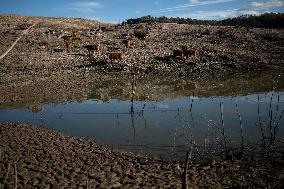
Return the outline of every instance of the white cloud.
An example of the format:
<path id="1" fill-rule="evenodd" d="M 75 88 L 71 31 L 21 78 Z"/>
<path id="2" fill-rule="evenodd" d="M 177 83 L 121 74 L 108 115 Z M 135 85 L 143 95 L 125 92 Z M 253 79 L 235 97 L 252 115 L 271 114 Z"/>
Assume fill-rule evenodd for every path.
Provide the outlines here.
<path id="1" fill-rule="evenodd" d="M 262 2 L 255 2 L 257 1 L 252 2 L 249 4 L 249 8 L 258 10 L 262 9 L 266 9 L 276 7 L 284 7 L 284 2 L 279 0 L 268 0 L 270 1 Z"/>
<path id="2" fill-rule="evenodd" d="M 101 8 L 101 4 L 97 2 L 93 1 L 76 1 L 78 2 L 73 2 L 66 5 L 66 7 L 64 7 L 61 9 L 58 10 L 69 10 L 76 11 L 82 13 L 87 13 L 94 12 L 98 9 Z"/>
<path id="3" fill-rule="evenodd" d="M 197 19 L 204 20 L 212 19 L 214 20 L 225 19 L 231 17 L 235 17 L 240 15 L 249 14 L 257 14 L 255 15 L 261 14 L 257 11 L 241 11 L 237 9 L 227 9 L 229 10 L 211 11 L 197 11 L 190 13 L 186 14 L 188 13 L 183 14 L 175 15 L 175 17 L 180 17 Z"/>
<path id="4" fill-rule="evenodd" d="M 284 2 L 279 0 L 267 0 L 269 1 L 261 2 L 257 2 L 255 1 L 243 7 L 239 8 L 222 10 L 212 11 L 201 11 L 203 10 L 182 14 L 177 14 L 172 16 L 174 17 L 178 17 L 191 18 L 207 20 L 210 19 L 216 19 L 216 20 L 229 18 L 247 14 L 258 15 L 264 12 L 271 12 L 271 8 L 284 7 Z"/>
<path id="5" fill-rule="evenodd" d="M 189 0 L 190 3 L 194 4 L 199 3 L 199 0 Z"/>
<path id="6" fill-rule="evenodd" d="M 184 10 L 190 7 L 201 6 L 203 5 L 216 4 L 230 2 L 235 1 L 237 0 L 208 0 L 204 1 L 194 0 L 190 0 L 189 3 L 181 5 L 179 5 L 172 7 L 156 10 L 152 11 L 152 13 L 164 13 L 168 12 L 179 11 Z"/>

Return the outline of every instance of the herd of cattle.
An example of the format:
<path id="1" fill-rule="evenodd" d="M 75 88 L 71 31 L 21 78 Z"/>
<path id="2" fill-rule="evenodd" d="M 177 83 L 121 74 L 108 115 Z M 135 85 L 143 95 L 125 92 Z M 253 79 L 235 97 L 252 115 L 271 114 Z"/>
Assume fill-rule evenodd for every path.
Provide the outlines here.
<path id="1" fill-rule="evenodd" d="M 147 39 L 149 38 L 150 34 L 149 30 L 146 29 L 142 27 L 138 27 L 133 29 L 129 35 L 131 35 L 126 37 L 120 41 L 121 45 L 123 45 L 125 49 L 126 50 L 134 46 L 135 42 L 136 39 L 143 42 L 145 45 Z M 190 57 L 195 57 L 199 56 L 197 50 L 193 49 L 189 49 L 188 47 L 184 45 L 177 49 L 173 49 L 172 52 L 172 57 L 178 60 L 188 59 Z M 63 35 L 59 37 L 63 40 L 67 52 L 71 52 L 69 51 L 76 46 L 78 43 L 82 41 L 81 37 L 81 33 L 78 31 L 73 31 L 72 33 L 68 35 Z M 80 46 L 82 47 L 88 51 L 88 56 L 91 58 L 94 54 L 95 53 L 99 55 L 102 53 L 103 46 L 103 42 L 98 42 L 101 40 L 97 40 L 97 43 L 91 44 L 85 44 Z M 109 60 L 114 61 L 121 61 L 123 58 L 123 54 L 124 53 L 115 51 L 116 52 L 106 52 L 105 55 Z M 108 28 L 105 26 L 99 26 L 97 30 L 98 31 L 99 31 L 95 37 L 96 39 L 99 38 L 99 33 L 101 36 L 103 32 L 107 31 Z M 48 48 L 49 44 L 47 41 L 42 41 L 44 42 L 40 42 L 39 46 L 43 48 Z"/>

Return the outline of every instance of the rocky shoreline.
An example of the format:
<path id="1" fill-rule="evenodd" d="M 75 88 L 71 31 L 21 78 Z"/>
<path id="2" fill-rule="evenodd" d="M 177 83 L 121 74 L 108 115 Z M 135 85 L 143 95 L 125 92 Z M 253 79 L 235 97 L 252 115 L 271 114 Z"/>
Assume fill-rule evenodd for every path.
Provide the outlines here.
<path id="1" fill-rule="evenodd" d="M 104 146 L 99 146 L 93 141 L 86 139 L 70 136 L 54 131 L 37 126 L 18 123 L 0 123 L 0 188 L 32 188 L 36 187 L 45 188 L 180 188 L 182 185 L 182 179 L 183 163 L 165 162 L 161 160 L 155 160 L 148 157 L 119 150 Z M 283 163 L 272 164 L 252 160 L 248 161 L 235 160 L 235 161 L 212 162 L 204 165 L 190 163 L 187 173 L 188 182 L 187 183 L 189 188 L 282 188 L 284 178 Z"/>

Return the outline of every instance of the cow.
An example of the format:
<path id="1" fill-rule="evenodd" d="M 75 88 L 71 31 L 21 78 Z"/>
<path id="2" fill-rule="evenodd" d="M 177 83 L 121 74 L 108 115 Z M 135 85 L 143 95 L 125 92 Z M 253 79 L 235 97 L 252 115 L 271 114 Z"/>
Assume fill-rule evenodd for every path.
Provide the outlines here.
<path id="1" fill-rule="evenodd" d="M 108 54 L 107 52 L 107 56 L 110 60 L 114 61 L 112 60 L 117 60 L 121 61 L 122 59 L 122 53 L 116 52 L 109 52 Z"/>
<path id="2" fill-rule="evenodd" d="M 17 29 L 20 30 L 25 30 L 31 27 L 33 24 L 29 23 L 25 23 L 18 25 Z"/>
<path id="3" fill-rule="evenodd" d="M 89 56 L 91 56 L 91 52 L 97 51 L 96 52 L 100 53 L 100 52 L 102 48 L 100 44 L 89 44 L 87 45 L 82 46 L 87 49 L 89 53 Z"/>
<path id="4" fill-rule="evenodd" d="M 130 39 L 124 39 L 123 41 L 122 39 L 122 44 L 126 46 L 125 47 L 126 49 L 131 47 L 133 45 L 134 41 Z"/>
<path id="5" fill-rule="evenodd" d="M 174 49 L 173 52 L 173 56 L 176 58 L 183 58 L 183 51 L 178 49 Z"/>
<path id="6" fill-rule="evenodd" d="M 193 49 L 189 49 L 185 46 L 183 46 L 181 47 L 183 54 L 184 58 L 188 59 L 186 58 L 190 57 L 197 57 L 197 51 Z"/>
<path id="7" fill-rule="evenodd" d="M 145 30 L 141 28 L 136 28 L 135 30 L 134 28 L 134 33 L 133 33 L 135 37 L 136 37 L 141 40 L 142 40 L 146 39 L 147 35 Z"/>
<path id="8" fill-rule="evenodd" d="M 74 47 L 76 43 L 77 44 L 80 40 L 81 42 L 81 38 L 79 37 L 80 33 L 77 31 L 74 32 L 73 30 L 71 37 L 70 35 L 66 36 L 62 36 L 61 38 L 63 38 L 64 42 L 68 52 L 70 51 L 70 49 Z"/>
<path id="9" fill-rule="evenodd" d="M 188 50 L 183 50 L 184 57 L 187 59 L 189 57 L 197 57 L 197 51 L 192 49 L 186 49 Z"/>
<path id="10" fill-rule="evenodd" d="M 62 36 L 62 38 L 64 41 L 67 51 L 67 52 L 71 51 L 69 50 L 74 47 L 74 45 L 73 36 Z"/>
<path id="11" fill-rule="evenodd" d="M 107 30 L 107 26 L 103 25 L 99 25 L 98 30 L 104 32 Z"/>

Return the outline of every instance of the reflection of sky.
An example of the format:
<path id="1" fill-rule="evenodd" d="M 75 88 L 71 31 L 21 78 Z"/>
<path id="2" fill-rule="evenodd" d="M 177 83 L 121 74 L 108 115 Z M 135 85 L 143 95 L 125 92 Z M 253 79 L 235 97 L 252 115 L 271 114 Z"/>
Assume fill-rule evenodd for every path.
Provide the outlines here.
<path id="1" fill-rule="evenodd" d="M 193 133 L 194 139 L 198 145 L 203 145 L 205 136 L 216 137 L 221 135 L 218 129 L 221 125 L 220 103 L 223 103 L 224 111 L 224 119 L 226 134 L 233 144 L 240 144 L 240 127 L 239 118 L 235 108 L 237 103 L 242 120 L 246 142 L 255 143 L 260 141 L 260 131 L 258 125 L 258 117 L 257 110 L 259 104 L 260 109 L 260 117 L 262 125 L 266 127 L 269 122 L 270 98 L 272 93 L 265 93 L 263 94 L 254 94 L 245 96 L 198 98 L 185 97 L 177 99 L 144 102 L 142 101 L 135 101 L 134 106 L 135 114 L 131 115 L 130 112 L 131 101 L 126 101 L 113 99 L 106 103 L 102 103 L 102 101 L 88 100 L 81 102 L 68 102 L 60 104 L 50 104 L 44 105 L 43 111 L 38 113 L 32 113 L 29 109 L 21 110 L 0 110 L 0 121 L 16 121 L 42 124 L 43 126 L 77 136 L 82 136 L 94 139 L 103 143 L 119 147 L 137 151 L 164 155 L 169 152 L 175 141 L 175 145 L 182 150 L 186 141 L 184 136 L 189 133 L 188 129 L 191 128 Z M 275 92 L 273 95 L 272 111 L 273 109 L 273 122 L 283 125 L 283 118 L 279 120 L 281 113 L 284 109 L 283 92 Z M 280 127 L 278 136 L 284 138 L 284 129 Z M 260 97 L 260 105 L 257 101 L 258 96 Z M 277 101 L 278 94 L 280 98 L 279 104 Z M 210 122 L 210 128 L 208 128 L 208 122 Z M 192 105 L 192 111 L 189 110 Z"/>
<path id="2" fill-rule="evenodd" d="M 279 102 L 284 102 L 284 100 L 283 91 L 282 93 L 276 92 L 269 92 L 261 95 L 255 94 L 254 94 L 247 96 L 243 96 L 238 98 L 238 101 L 246 101 L 248 103 L 258 103 L 258 95 L 259 97 L 259 102 L 262 103 L 268 103 L 272 102 L 273 104 L 278 103 L 278 95 L 279 97 Z"/>

